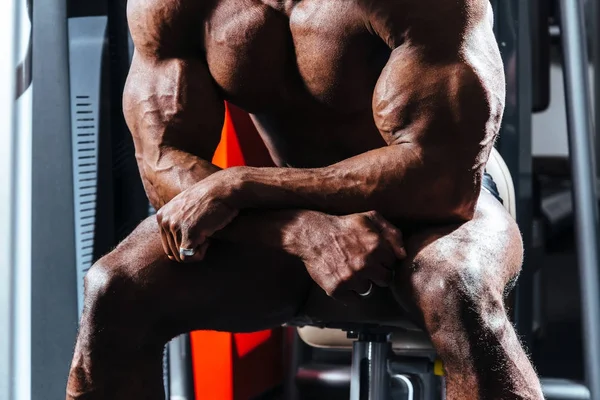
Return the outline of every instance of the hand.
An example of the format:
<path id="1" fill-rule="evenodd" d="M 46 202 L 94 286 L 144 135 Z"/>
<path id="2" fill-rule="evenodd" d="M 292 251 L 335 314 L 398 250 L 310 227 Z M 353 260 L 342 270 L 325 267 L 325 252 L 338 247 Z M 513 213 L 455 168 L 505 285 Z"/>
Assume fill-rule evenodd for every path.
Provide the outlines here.
<path id="1" fill-rule="evenodd" d="M 341 217 L 337 217 L 321 214 L 319 221 L 309 221 L 310 228 L 306 238 L 300 239 L 304 242 L 301 256 L 312 279 L 330 296 L 343 301 L 348 297 L 350 291 L 365 293 L 370 289 L 372 284 L 382 287 L 387 287 L 393 278 L 393 268 L 397 260 L 405 259 L 406 255 L 401 232 L 376 212 L 368 212 Z"/>
<path id="2" fill-rule="evenodd" d="M 213 234 L 227 225 L 237 216 L 238 210 L 227 203 L 228 193 L 222 182 L 213 178 L 214 174 L 179 194 L 157 212 L 157 219 L 161 232 L 161 237 L 164 250 L 170 259 L 180 262 L 188 262 L 199 261 L 203 259 L 209 244 L 209 239 Z M 187 256 L 180 254 L 180 249 L 195 249 L 194 256 Z"/>

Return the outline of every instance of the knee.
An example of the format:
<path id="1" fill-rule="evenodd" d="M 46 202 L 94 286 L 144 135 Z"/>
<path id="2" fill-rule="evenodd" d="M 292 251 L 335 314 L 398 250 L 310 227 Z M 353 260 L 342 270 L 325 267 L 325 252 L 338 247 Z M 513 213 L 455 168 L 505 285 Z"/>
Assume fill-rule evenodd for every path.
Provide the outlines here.
<path id="1" fill-rule="evenodd" d="M 447 332 L 482 330 L 482 328 L 491 333 L 506 329 L 507 319 L 504 304 L 503 289 L 498 279 L 492 276 L 480 265 L 475 263 L 471 264 L 467 260 L 459 267 L 452 267 L 440 269 L 426 277 L 416 277 L 417 282 L 413 282 L 426 327 L 432 336 L 438 335 L 448 337 Z"/>
<path id="2" fill-rule="evenodd" d="M 84 303 L 86 308 L 93 308 L 97 312 L 99 308 L 110 307 L 116 304 L 123 303 L 123 298 L 129 292 L 131 284 L 131 280 L 127 278 L 126 274 L 122 267 L 118 264 L 110 261 L 105 257 L 94 264 L 87 273 L 84 278 Z"/>
<path id="3" fill-rule="evenodd" d="M 87 307 L 96 305 L 99 301 L 103 301 L 111 291 L 111 288 L 115 286 L 115 268 L 114 268 L 102 259 L 97 262 L 89 269 L 84 278 L 84 303 Z"/>
<path id="4" fill-rule="evenodd" d="M 135 278 L 127 268 L 113 257 L 107 256 L 95 263 L 87 273 L 84 279 L 84 309 L 81 324 L 81 329 L 88 330 L 92 333 L 99 330 L 107 330 L 113 332 L 131 331 L 144 326 L 146 321 L 141 321 L 144 300 L 145 296 Z"/>

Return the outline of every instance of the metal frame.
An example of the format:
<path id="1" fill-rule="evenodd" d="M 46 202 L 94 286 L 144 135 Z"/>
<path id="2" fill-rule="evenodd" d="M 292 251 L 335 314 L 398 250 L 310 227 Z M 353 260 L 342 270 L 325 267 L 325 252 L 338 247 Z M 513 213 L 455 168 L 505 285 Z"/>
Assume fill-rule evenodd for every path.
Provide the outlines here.
<path id="1" fill-rule="evenodd" d="M 78 297 L 78 317 L 83 311 L 84 276 L 92 265 L 94 252 L 97 203 L 105 199 L 97 199 L 99 167 L 99 146 L 102 60 L 106 39 L 107 16 L 94 16 L 68 18 L 69 37 L 70 107 L 73 167 L 74 204 L 75 210 L 76 273 Z"/>
<path id="2" fill-rule="evenodd" d="M 390 396 L 390 375 L 388 369 L 388 357 L 392 353 L 391 344 L 383 334 L 378 337 L 362 338 L 359 334 L 359 339 L 353 343 L 350 382 L 350 400 L 375 400 L 388 399 Z"/>
<path id="3" fill-rule="evenodd" d="M 532 227 L 533 219 L 531 117 L 532 105 L 532 88 L 530 83 L 531 67 L 530 5 L 528 1 L 512 0 L 492 0 L 495 12 L 495 32 L 500 48 L 505 68 L 507 95 L 504 116 L 497 147 L 506 163 L 515 183 L 515 190 L 517 205 L 517 221 L 521 230 L 526 254 L 524 266 L 515 293 L 516 302 L 514 313 L 514 321 L 526 347 L 531 346 L 533 311 L 533 274 L 536 262 L 533 252 Z"/>
<path id="4" fill-rule="evenodd" d="M 593 152 L 594 146 L 592 122 L 591 118 L 592 112 L 588 90 L 589 86 L 585 27 L 583 5 L 582 1 L 560 0 L 561 31 L 569 143 L 572 174 L 578 261 L 580 272 L 582 319 L 584 330 L 584 349 L 586 372 L 586 380 L 594 400 L 600 398 L 600 315 L 598 269 L 599 264 L 598 245 L 598 212 L 596 190 L 596 171 Z"/>
<path id="5" fill-rule="evenodd" d="M 595 155 L 597 176 L 600 176 L 600 155 L 600 0 L 591 0 L 591 12 L 593 16 L 591 20 L 597 22 L 592 24 L 591 46 L 592 48 L 592 59 L 594 67 L 594 86 L 593 90 L 594 96 L 594 113 L 596 145 L 596 151 Z"/>
<path id="6" fill-rule="evenodd" d="M 15 272 L 13 255 L 15 243 L 14 236 L 14 210 L 15 160 L 14 156 L 15 132 L 15 106 L 14 91 L 5 88 L 15 88 L 15 69 L 16 65 L 15 50 L 17 4 L 15 0 L 9 0 L 2 3 L 4 7 L 0 7 L 0 53 L 4 55 L 0 60 L 0 87 L 6 89 L 0 91 L 0 133 L 0 165 L 0 218 L 3 222 L 0 226 L 0 327 L 0 363 L 0 398 L 9 399 L 13 398 L 15 380 L 13 367 L 15 332 L 13 303 L 14 293 L 13 281 Z"/>
<path id="7" fill-rule="evenodd" d="M 31 226 L 32 207 L 31 206 L 32 186 L 31 175 L 32 159 L 31 155 L 32 141 L 32 77 L 31 73 L 32 59 L 32 19 L 31 0 L 17 0 L 17 20 L 18 26 L 16 38 L 18 42 L 17 51 L 17 76 L 15 96 L 16 100 L 16 131 L 14 150 L 15 164 L 15 182 L 13 187 L 15 198 L 14 219 L 14 235 L 15 245 L 13 251 L 14 270 L 13 287 L 14 339 L 12 372 L 14 379 L 14 385 L 13 396 L 17 399 L 31 399 Z"/>
<path id="8" fill-rule="evenodd" d="M 69 94 L 69 79 L 67 21 L 67 6 L 64 0 L 35 1 L 33 16 L 33 62 L 32 72 L 35 88 L 33 95 L 31 174 L 32 201 L 31 236 L 31 398 L 36 399 L 56 399 L 64 397 L 67 377 L 77 330 L 77 298 L 75 266 L 74 213 Z"/>

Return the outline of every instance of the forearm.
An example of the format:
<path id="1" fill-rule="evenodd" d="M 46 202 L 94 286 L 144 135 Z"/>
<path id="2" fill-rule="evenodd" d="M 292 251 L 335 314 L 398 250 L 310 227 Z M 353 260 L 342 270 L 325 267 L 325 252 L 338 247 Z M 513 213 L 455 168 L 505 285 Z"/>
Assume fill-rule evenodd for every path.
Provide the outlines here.
<path id="1" fill-rule="evenodd" d="M 267 246 L 283 250 L 291 254 L 296 254 L 300 239 L 306 232 L 306 226 L 317 222 L 317 212 L 305 210 L 241 210 L 240 214 L 227 226 L 215 234 L 214 239 L 237 243 L 242 243 Z M 153 168 L 151 174 L 146 174 L 144 179 L 149 197 L 151 202 L 157 209 L 188 188 L 220 170 L 217 166 L 188 153 L 180 152 L 174 152 L 163 157 L 162 168 Z"/>
<path id="2" fill-rule="evenodd" d="M 453 154 L 453 159 L 448 159 L 447 151 L 425 151 L 412 145 L 400 144 L 371 151 L 324 168 L 308 169 L 273 168 L 255 168 L 241 167 L 228 173 L 236 175 L 225 180 L 240 182 L 240 188 L 236 197 L 243 207 L 254 208 L 300 208 L 316 210 L 332 214 L 347 214 L 375 210 L 392 220 L 411 220 L 430 221 L 468 219 L 477 197 L 476 170 L 457 164 L 462 154 Z"/>
<path id="3" fill-rule="evenodd" d="M 185 190 L 209 176 L 221 170 L 220 168 L 209 162 L 191 154 L 182 151 L 174 150 L 158 155 L 152 159 L 144 158 L 138 160 L 144 186 L 150 202 L 155 209 L 159 209 L 173 198 Z"/>
<path id="4" fill-rule="evenodd" d="M 219 240 L 235 243 L 265 246 L 284 251 L 289 254 L 300 256 L 302 245 L 310 236 L 314 236 L 320 229 L 319 227 L 330 218 L 337 218 L 318 212 L 307 210 L 297 209 L 295 210 L 244 210 L 228 225 L 223 229 L 217 232 L 213 237 Z"/>

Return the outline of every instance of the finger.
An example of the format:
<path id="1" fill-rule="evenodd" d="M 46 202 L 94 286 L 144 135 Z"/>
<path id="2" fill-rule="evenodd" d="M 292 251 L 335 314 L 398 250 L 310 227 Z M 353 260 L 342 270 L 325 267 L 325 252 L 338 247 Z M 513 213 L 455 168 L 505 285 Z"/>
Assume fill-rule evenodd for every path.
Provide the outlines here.
<path id="1" fill-rule="evenodd" d="M 376 252 L 371 255 L 373 259 L 373 264 L 384 268 L 389 270 L 392 269 L 395 264 L 398 260 L 398 257 L 393 249 L 391 244 L 387 240 L 383 239 L 382 242 L 382 247 L 378 248 Z"/>
<path id="2" fill-rule="evenodd" d="M 160 229 L 160 233 L 161 241 L 163 248 L 164 251 L 168 258 L 169 258 L 173 260 L 174 258 L 171 252 L 171 250 L 167 240 L 166 233 L 162 228 L 161 226 Z"/>
<path id="3" fill-rule="evenodd" d="M 165 233 L 162 227 L 162 214 L 159 209 L 156 215 L 157 222 L 158 224 L 161 241 L 162 246 L 165 253 L 169 259 L 173 260 L 173 255 L 172 255 L 166 238 Z"/>
<path id="4" fill-rule="evenodd" d="M 192 235 L 189 229 L 183 229 L 181 232 L 181 238 L 180 242 L 179 249 L 194 249 L 194 255 L 190 256 L 180 255 L 182 261 L 187 262 L 196 261 L 200 261 L 205 255 L 199 255 L 200 247 L 205 243 L 207 239 L 205 235 Z"/>
<path id="5" fill-rule="evenodd" d="M 181 227 L 177 225 L 172 225 L 170 228 L 170 233 L 174 243 L 177 249 L 181 249 L 181 237 L 182 235 L 181 231 Z"/>
<path id="6" fill-rule="evenodd" d="M 185 249 L 189 249 L 194 250 L 194 255 L 188 255 L 180 254 L 181 262 L 190 262 L 199 261 L 203 258 L 203 254 L 199 256 L 199 247 L 205 243 L 206 236 L 202 235 L 197 236 L 199 237 L 194 238 L 189 229 L 184 229 L 180 232 L 179 237 L 180 239 L 178 247 L 180 250 Z"/>
<path id="7" fill-rule="evenodd" d="M 166 230 L 168 229 L 163 228 L 165 237 L 166 237 L 167 243 L 171 251 L 171 255 L 175 258 L 175 261 L 180 262 L 181 262 L 180 256 L 179 253 L 179 249 L 176 245 L 172 235 L 171 230 Z"/>
<path id="8" fill-rule="evenodd" d="M 168 241 L 168 235 L 166 231 L 162 226 L 163 225 L 159 224 L 159 228 L 162 246 L 164 251 L 168 258 L 175 260 L 173 253 Z"/>
<path id="9" fill-rule="evenodd" d="M 203 260 L 205 256 L 210 243 L 209 240 L 205 240 L 200 246 L 196 246 L 195 249 L 194 255 L 190 256 L 181 257 L 183 262 L 189 263 L 198 262 L 202 261 Z"/>
<path id="10" fill-rule="evenodd" d="M 383 238 L 389 243 L 394 253 L 398 259 L 402 259 L 406 258 L 406 251 L 404 246 L 403 237 L 401 231 L 396 227 L 384 218 L 377 215 L 371 215 L 370 217 L 373 222 L 377 225 Z"/>

